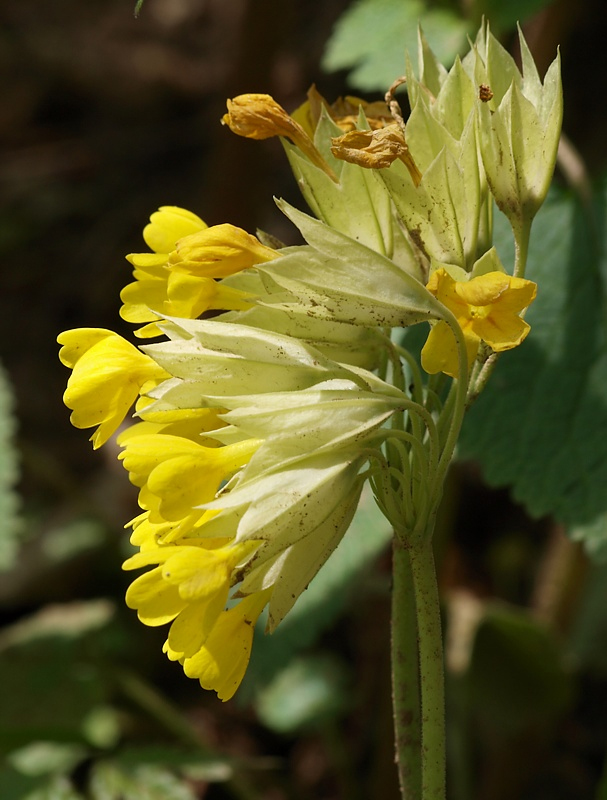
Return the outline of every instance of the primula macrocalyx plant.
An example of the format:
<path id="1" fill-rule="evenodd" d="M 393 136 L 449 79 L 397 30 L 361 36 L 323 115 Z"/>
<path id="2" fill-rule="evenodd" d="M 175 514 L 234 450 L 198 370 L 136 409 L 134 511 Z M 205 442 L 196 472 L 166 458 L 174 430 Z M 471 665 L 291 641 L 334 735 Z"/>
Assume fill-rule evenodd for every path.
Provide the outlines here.
<path id="1" fill-rule="evenodd" d="M 131 522 L 134 552 L 123 568 L 138 571 L 125 600 L 147 626 L 169 626 L 164 652 L 204 687 L 229 700 L 245 674 L 258 617 L 267 608 L 266 631 L 273 632 L 337 546 L 355 514 L 363 485 L 368 481 L 380 507 L 394 528 L 393 659 L 396 747 L 402 791 L 409 798 L 444 798 L 444 710 L 440 620 L 431 537 L 443 485 L 467 406 L 483 388 L 499 355 L 522 344 L 531 329 L 523 317 L 536 294 L 536 285 L 524 277 L 531 222 L 545 196 L 555 162 L 562 110 L 558 58 L 542 83 L 522 35 L 523 74 L 484 25 L 469 53 L 448 71 L 437 61 L 420 32 L 417 69 L 408 58 L 405 75 L 375 104 L 347 98 L 330 105 L 315 89 L 292 116 L 267 94 L 245 94 L 230 100 L 222 122 L 236 134 L 257 140 L 279 136 L 310 213 L 278 200 L 278 207 L 300 231 L 305 244 L 279 248 L 229 223 L 209 227 L 192 212 L 168 205 L 153 213 L 143 235 L 149 251 L 128 256 L 135 278 L 122 292 L 122 316 L 145 342 L 136 346 L 108 330 L 78 329 L 60 334 L 61 359 L 72 371 L 64 398 L 76 427 L 93 428 L 93 447 L 100 446 L 119 429 L 120 458 L 139 494 L 140 515 Z M 513 229 L 516 261 L 504 265 L 492 243 L 494 204 L 504 212 Z M 406 329 L 420 324 L 427 335 L 420 355 L 406 350 Z M 393 91 L 406 82 L 410 112 L 406 121 Z"/>

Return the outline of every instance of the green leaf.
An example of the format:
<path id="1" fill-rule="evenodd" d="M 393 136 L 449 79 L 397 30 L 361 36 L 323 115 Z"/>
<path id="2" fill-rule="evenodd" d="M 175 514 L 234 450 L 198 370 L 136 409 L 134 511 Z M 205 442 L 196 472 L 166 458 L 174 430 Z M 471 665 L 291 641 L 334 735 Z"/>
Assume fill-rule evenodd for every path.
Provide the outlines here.
<path id="1" fill-rule="evenodd" d="M 323 68 L 330 72 L 342 69 L 352 69 L 348 79 L 352 86 L 365 91 L 376 90 L 386 91 L 395 79 L 405 73 L 405 51 L 416 54 L 418 23 L 422 27 L 440 61 L 450 65 L 458 53 L 465 47 L 468 24 L 453 12 L 445 9 L 430 9 L 420 0 L 359 0 L 350 6 L 338 21 L 326 49 L 322 63 Z"/>
<path id="2" fill-rule="evenodd" d="M 584 588 L 574 620 L 568 645 L 577 668 L 584 671 L 593 672 L 603 675 L 607 675 L 607 564 L 592 564 L 586 578 Z"/>
<path id="3" fill-rule="evenodd" d="M 524 611 L 497 606 L 488 609 L 477 630 L 466 680 L 469 700 L 477 714 L 494 728 L 497 719 L 501 733 L 512 733 L 528 725 L 548 723 L 567 708 L 572 698 L 572 688 L 569 676 L 564 668 L 562 656 L 557 642 L 547 629 L 530 618 Z"/>
<path id="4" fill-rule="evenodd" d="M 512 496 L 536 517 L 552 513 L 563 524 L 581 530 L 607 511 L 607 333 L 604 312 L 605 302 L 602 270 L 606 270 L 604 244 L 597 236 L 594 218 L 603 226 L 606 215 L 601 203 L 596 203 L 593 214 L 569 194 L 555 190 L 537 216 L 532 233 L 527 276 L 538 283 L 538 296 L 526 317 L 532 328 L 528 339 L 516 350 L 503 354 L 486 390 L 469 412 L 461 435 L 459 457 L 479 460 L 489 485 L 512 487 Z M 496 243 L 505 264 L 512 263 L 511 234 L 500 214 L 496 220 Z"/>
<path id="5" fill-rule="evenodd" d="M 116 747 L 122 735 L 121 715 L 118 711 L 110 706 L 105 705 L 93 708 L 82 721 L 82 730 L 87 742 L 101 749 L 110 749 Z"/>
<path id="6" fill-rule="evenodd" d="M 287 664 L 294 655 L 303 651 L 315 642 L 320 635 L 336 621 L 352 595 L 354 584 L 391 541 L 392 531 L 390 524 L 380 512 L 369 489 L 365 489 L 352 524 L 340 544 L 282 623 L 272 635 L 263 636 L 264 620 L 259 622 L 251 659 L 242 688 L 238 696 L 241 700 L 250 698 L 255 686 L 264 686 Z"/>
<path id="7" fill-rule="evenodd" d="M 293 661 L 267 686 L 260 692 L 256 700 L 256 710 L 260 719 L 266 727 L 281 733 L 288 733 L 320 726 L 339 715 L 349 704 L 349 697 L 347 689 L 347 672 L 343 664 L 330 655 L 316 655 L 299 658 Z"/>
<path id="8" fill-rule="evenodd" d="M 132 772 L 144 765 L 158 767 L 169 768 L 176 773 L 195 780 L 211 782 L 218 782 L 230 780 L 240 765 L 238 759 L 230 758 L 212 753 L 204 754 L 197 750 L 193 752 L 174 747 L 154 745 L 132 746 L 122 748 L 113 761 L 122 771 Z"/>
<path id="9" fill-rule="evenodd" d="M 47 741 L 35 741 L 11 753 L 6 760 L 22 774 L 32 776 L 65 773 L 69 773 L 86 756 L 87 752 L 85 748 L 79 745 Z"/>
<path id="10" fill-rule="evenodd" d="M 100 666 L 91 659 L 92 641 L 97 650 L 111 615 L 111 604 L 101 601 L 54 607 L 46 610 L 5 630 L 0 641 L 0 684 L 2 688 L 2 712 L 0 716 L 0 749 L 12 751 L 33 741 L 85 742 L 84 724 L 90 712 L 106 701 L 108 692 L 107 677 Z"/>
<path id="11" fill-rule="evenodd" d="M 82 794 L 75 790 L 72 784 L 66 776 L 60 775 L 44 779 L 41 781 L 36 781 L 34 786 L 29 790 L 24 789 L 23 793 L 8 794 L 3 794 L 3 800 L 85 800 Z"/>
<path id="12" fill-rule="evenodd" d="M 22 530 L 18 516 L 19 499 L 14 489 L 18 476 L 17 454 L 14 443 L 16 422 L 13 410 L 14 402 L 12 390 L 4 370 L 0 365 L 0 549 L 0 572 L 10 569 L 14 565 L 18 550 L 19 536 Z"/>
<path id="13" fill-rule="evenodd" d="M 196 800 L 196 795 L 191 787 L 171 772 L 160 766 L 141 764 L 131 770 L 121 768 L 116 762 L 100 762 L 94 766 L 90 789 L 91 800 Z"/>

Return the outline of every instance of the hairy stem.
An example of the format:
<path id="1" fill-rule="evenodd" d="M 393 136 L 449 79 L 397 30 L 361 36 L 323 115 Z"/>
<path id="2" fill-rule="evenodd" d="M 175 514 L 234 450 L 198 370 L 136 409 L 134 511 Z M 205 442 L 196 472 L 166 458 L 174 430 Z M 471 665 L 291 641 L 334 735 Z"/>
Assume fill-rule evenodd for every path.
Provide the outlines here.
<path id="1" fill-rule="evenodd" d="M 446 763 L 444 673 L 442 636 L 439 599 L 431 535 L 425 535 L 409 551 L 417 617 L 421 710 L 421 756 L 422 800 L 446 800 Z"/>
<path id="2" fill-rule="evenodd" d="M 409 554 L 401 537 L 396 532 L 393 542 L 392 630 L 391 646 L 393 705 L 396 757 L 402 800 L 422 800 L 421 777 L 421 726 L 419 669 L 415 599 Z"/>

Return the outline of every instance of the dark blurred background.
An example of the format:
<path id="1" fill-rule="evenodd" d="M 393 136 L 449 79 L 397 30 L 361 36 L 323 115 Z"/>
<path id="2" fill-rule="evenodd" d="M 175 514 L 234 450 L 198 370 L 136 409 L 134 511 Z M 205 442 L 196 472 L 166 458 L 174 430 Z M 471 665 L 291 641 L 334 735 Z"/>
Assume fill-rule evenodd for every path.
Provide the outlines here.
<path id="1" fill-rule="evenodd" d="M 17 568 L 0 580 L 0 616 L 9 624 L 49 603 L 108 596 L 120 599 L 127 582 L 120 572 L 124 522 L 137 514 L 135 494 L 109 446 L 93 455 L 85 432 L 73 430 L 61 398 L 69 372 L 58 363 L 56 337 L 63 329 L 82 326 L 108 327 L 130 336 L 129 327 L 118 318 L 119 290 L 130 281 L 131 268 L 123 255 L 146 249 L 140 234 L 150 214 L 160 205 L 179 205 L 197 212 L 209 225 L 228 221 L 252 231 L 259 227 L 287 240 L 292 235 L 272 203 L 273 194 L 302 205 L 278 141 L 251 142 L 236 137 L 220 124 L 226 98 L 245 92 L 268 92 L 290 111 L 299 105 L 313 82 L 329 100 L 349 91 L 346 72 L 323 74 L 319 63 L 333 27 L 349 0 L 146 0 L 137 19 L 132 0 L 5 0 L 0 5 L 0 260 L 2 272 L 0 356 L 14 391 L 17 416 L 23 549 Z M 267 781 L 260 798 L 350 797 L 347 775 L 338 768 L 343 755 L 336 730 L 287 746 L 259 728 L 246 709 L 228 708 L 202 698 L 197 686 L 156 654 L 163 636 L 128 623 L 116 649 L 127 662 L 150 658 L 147 676 L 188 707 L 196 697 L 195 716 L 214 732 L 213 741 L 244 755 L 282 753 L 300 778 L 299 789 L 281 789 L 279 779 Z M 525 24 L 526 36 L 543 72 L 560 44 L 565 92 L 565 131 L 593 175 L 602 174 L 607 160 L 606 64 L 607 18 L 603 0 L 551 3 Z M 370 705 L 377 674 L 387 677 L 387 592 L 389 563 L 386 557 L 374 579 L 382 584 L 371 603 L 375 617 L 358 607 L 338 637 L 345 659 L 357 661 L 363 672 L 363 700 Z M 487 493 L 472 466 L 463 474 L 481 507 L 525 534 L 515 558 L 532 560 L 547 537 L 548 521 L 532 522 L 510 504 L 506 493 Z M 589 737 L 591 756 L 572 761 L 563 794 L 554 775 L 528 798 L 592 798 L 601 768 L 600 732 L 581 725 L 576 734 Z M 363 797 L 394 796 L 389 719 L 389 687 L 377 692 L 383 721 L 385 759 L 373 763 L 375 790 L 358 790 Z M 460 538 L 470 586 L 477 586 L 485 567 L 477 565 L 478 547 L 469 528 Z M 67 550 L 78 540 L 72 560 L 51 560 L 43 542 L 56 530 L 65 531 L 57 546 Z M 355 729 L 353 757 L 366 770 L 365 735 Z M 80 519 L 96 521 L 86 539 L 69 533 Z M 529 591 L 523 568 L 519 596 Z M 210 789 L 208 797 L 220 797 L 222 789 Z M 502 799 L 490 789 L 486 800 Z M 512 46 L 513 34 L 508 32 L 504 44 Z M 208 796 L 201 782 L 197 797 Z"/>

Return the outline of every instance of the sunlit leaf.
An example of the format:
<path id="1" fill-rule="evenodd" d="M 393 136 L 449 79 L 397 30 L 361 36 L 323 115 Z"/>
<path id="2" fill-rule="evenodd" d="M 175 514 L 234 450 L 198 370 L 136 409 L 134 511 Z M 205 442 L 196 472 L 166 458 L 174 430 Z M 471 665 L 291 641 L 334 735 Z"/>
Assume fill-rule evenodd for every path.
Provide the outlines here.
<path id="1" fill-rule="evenodd" d="M 49 774 L 68 773 L 86 756 L 86 749 L 79 745 L 47 741 L 35 741 L 11 753 L 7 760 L 12 766 L 23 774 L 32 776 Z"/>
<path id="2" fill-rule="evenodd" d="M 430 8 L 420 0 L 359 0 L 350 6 L 338 21 L 327 45 L 322 64 L 325 70 L 331 72 L 342 69 L 350 69 L 349 82 L 352 86 L 365 91 L 378 90 L 385 92 L 395 79 L 405 73 L 405 51 L 409 51 L 414 57 L 417 52 L 417 30 L 420 23 L 440 61 L 449 66 L 466 43 L 469 24 L 449 9 Z"/>

